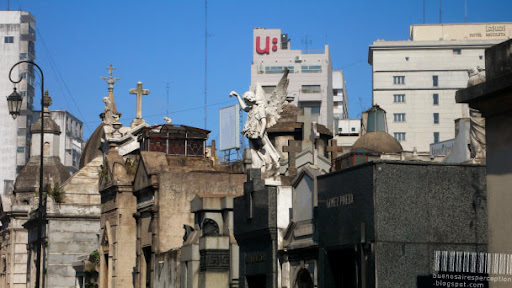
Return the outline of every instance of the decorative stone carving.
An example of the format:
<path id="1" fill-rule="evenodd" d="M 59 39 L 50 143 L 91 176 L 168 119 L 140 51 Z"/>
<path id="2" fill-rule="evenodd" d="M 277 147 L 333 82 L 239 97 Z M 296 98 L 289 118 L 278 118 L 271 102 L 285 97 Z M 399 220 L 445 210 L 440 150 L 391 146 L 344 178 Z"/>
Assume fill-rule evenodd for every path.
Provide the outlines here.
<path id="1" fill-rule="evenodd" d="M 203 222 L 202 227 L 203 237 L 208 236 L 219 236 L 220 234 L 219 227 L 217 223 L 213 220 L 209 218 L 206 218 Z"/>
<path id="2" fill-rule="evenodd" d="M 230 259 L 229 250 L 210 250 L 200 250 L 200 272 L 211 271 L 215 271 L 220 272 L 229 270 Z"/>
<path id="3" fill-rule="evenodd" d="M 280 156 L 278 152 L 269 140 L 266 130 L 276 124 L 281 116 L 286 99 L 289 80 L 287 79 L 288 71 L 286 68 L 284 73 L 276 88 L 271 95 L 267 102 L 262 86 L 258 83 L 255 91 L 248 91 L 243 94 L 243 100 L 234 90 L 228 95 L 231 97 L 235 95 L 243 111 L 248 113 L 246 122 L 243 131 L 243 135 L 249 139 L 252 163 L 252 168 L 260 168 L 264 178 L 274 178 L 277 180 L 280 164 Z"/>

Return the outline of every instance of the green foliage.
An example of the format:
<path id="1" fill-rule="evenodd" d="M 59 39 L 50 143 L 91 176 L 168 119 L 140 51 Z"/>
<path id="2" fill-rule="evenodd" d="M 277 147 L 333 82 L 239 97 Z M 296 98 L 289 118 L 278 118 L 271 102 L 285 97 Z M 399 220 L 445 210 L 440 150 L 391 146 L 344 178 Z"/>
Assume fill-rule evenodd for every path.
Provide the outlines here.
<path id="1" fill-rule="evenodd" d="M 49 183 L 47 186 L 48 195 L 51 196 L 56 203 L 63 203 L 65 198 L 65 193 L 64 191 L 60 189 L 59 185 L 58 181 L 54 186 L 53 189 Z"/>
<path id="2" fill-rule="evenodd" d="M 100 177 L 104 178 L 104 180 L 108 180 L 108 172 L 106 167 L 102 165 L 101 165 L 99 170 L 98 168 L 98 172 Z"/>
<path id="3" fill-rule="evenodd" d="M 99 263 L 100 258 L 100 254 L 99 254 L 98 250 L 94 250 L 94 252 L 93 250 L 89 256 L 89 261 L 93 262 L 91 263 L 97 263 L 95 264 Z"/>

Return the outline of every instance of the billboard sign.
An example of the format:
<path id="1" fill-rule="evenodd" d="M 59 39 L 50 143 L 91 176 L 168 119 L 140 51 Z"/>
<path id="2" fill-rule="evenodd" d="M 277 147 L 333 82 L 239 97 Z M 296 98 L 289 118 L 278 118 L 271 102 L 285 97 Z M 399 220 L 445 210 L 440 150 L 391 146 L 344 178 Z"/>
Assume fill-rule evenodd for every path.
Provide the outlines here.
<path id="1" fill-rule="evenodd" d="M 240 108 L 238 104 L 222 108 L 219 111 L 219 150 L 224 151 L 232 149 L 239 149 L 240 147 L 239 117 L 240 113 Z"/>

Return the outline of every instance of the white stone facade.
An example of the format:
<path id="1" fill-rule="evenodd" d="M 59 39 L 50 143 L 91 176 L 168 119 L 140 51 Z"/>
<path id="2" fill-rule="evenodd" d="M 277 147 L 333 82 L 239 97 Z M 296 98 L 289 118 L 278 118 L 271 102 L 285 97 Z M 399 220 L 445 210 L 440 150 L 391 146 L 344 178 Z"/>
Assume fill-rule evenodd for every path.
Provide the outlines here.
<path id="1" fill-rule="evenodd" d="M 35 69 L 25 64 L 21 64 L 14 69 L 12 75 L 13 80 L 18 80 L 20 75 L 24 78 L 16 87 L 19 94 L 23 95 L 23 101 L 21 115 L 14 120 L 9 114 L 6 100 L 3 97 L 0 106 L 0 135 L 2 135 L 2 146 L 0 149 L 0 191 L 3 195 L 6 190 L 11 191 L 13 183 L 18 171 L 27 163 L 29 157 L 30 135 L 30 126 L 32 123 L 32 105 L 35 91 Z M 8 76 L 10 68 L 17 62 L 21 60 L 35 60 L 35 19 L 29 12 L 21 11 L 0 11 L 0 95 L 4 97 L 10 95 L 13 91 L 14 84 L 10 82 Z"/>
<path id="2" fill-rule="evenodd" d="M 299 107 L 310 107 L 312 112 L 312 116 L 320 123 L 333 130 L 333 91 L 332 68 L 328 44 L 324 48 L 320 50 L 292 50 L 287 34 L 282 34 L 281 29 L 275 29 L 255 28 L 253 35 L 253 61 L 251 67 L 251 90 L 255 89 L 257 83 L 261 83 L 268 97 L 281 78 L 284 67 L 290 69 L 289 78 L 288 94 L 294 96 L 293 104 Z"/>
<path id="3" fill-rule="evenodd" d="M 429 144 L 454 138 L 455 129 L 454 124 L 455 119 L 469 117 L 467 104 L 455 104 L 455 91 L 466 87 L 468 78 L 467 70 L 475 66 L 485 67 L 485 49 L 512 37 L 512 23 L 480 23 L 478 24 L 455 24 L 415 25 L 411 26 L 411 39 L 404 41 L 376 41 L 369 47 L 369 62 L 372 66 L 373 84 L 373 104 L 378 105 L 387 112 L 388 133 L 398 139 L 406 152 L 415 149 L 419 152 L 429 152 Z"/>

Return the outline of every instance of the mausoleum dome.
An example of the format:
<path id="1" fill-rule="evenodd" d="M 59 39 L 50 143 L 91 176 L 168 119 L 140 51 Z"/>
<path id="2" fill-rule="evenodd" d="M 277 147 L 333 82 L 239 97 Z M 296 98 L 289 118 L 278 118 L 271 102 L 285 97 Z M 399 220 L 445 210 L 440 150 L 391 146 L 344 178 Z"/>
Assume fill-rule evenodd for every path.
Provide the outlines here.
<path id="1" fill-rule="evenodd" d="M 382 153 L 398 153 L 403 151 L 401 144 L 393 137 L 385 132 L 380 131 L 376 132 L 369 132 L 360 137 L 354 144 L 352 147 L 352 151 L 361 150 L 367 150 Z"/>
<path id="2" fill-rule="evenodd" d="M 105 134 L 104 129 L 105 124 L 106 123 L 102 122 L 91 135 L 87 141 L 84 149 L 82 152 L 79 164 L 79 169 L 83 168 L 86 165 L 98 156 L 101 155 L 100 150 L 102 146 L 102 140 Z"/>

